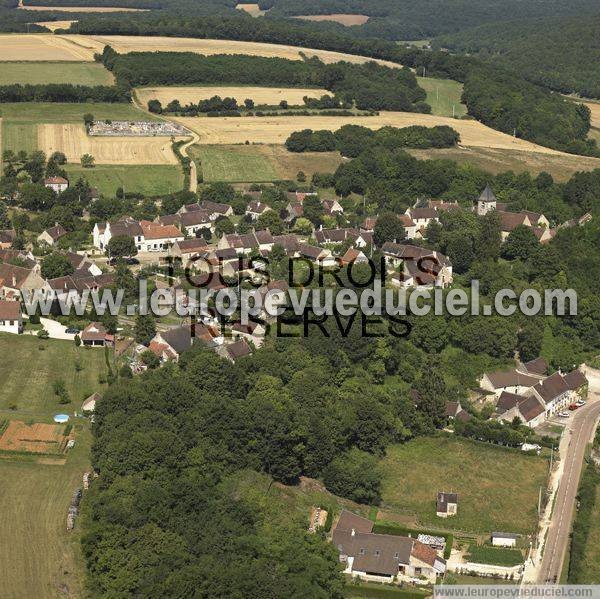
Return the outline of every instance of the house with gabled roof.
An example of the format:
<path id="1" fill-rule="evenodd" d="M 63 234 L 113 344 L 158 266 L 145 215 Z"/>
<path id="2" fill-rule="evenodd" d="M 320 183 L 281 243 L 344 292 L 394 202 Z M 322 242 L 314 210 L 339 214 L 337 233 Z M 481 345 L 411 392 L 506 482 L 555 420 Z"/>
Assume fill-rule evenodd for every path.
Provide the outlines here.
<path id="1" fill-rule="evenodd" d="M 428 584 L 435 583 L 438 577 L 446 572 L 446 562 L 433 548 L 412 537 L 372 533 L 374 522 L 343 509 L 333 530 L 332 542 L 339 554 L 339 559 L 345 568 L 344 572 L 352 576 L 368 581 L 386 582 L 407 581 L 419 584 Z"/>
<path id="2" fill-rule="evenodd" d="M 198 205 L 200 209 L 205 211 L 209 213 L 211 220 L 215 220 L 221 217 L 229 217 L 233 215 L 234 211 L 231 205 L 204 200 Z"/>
<path id="3" fill-rule="evenodd" d="M 21 334 L 23 331 L 23 320 L 20 301 L 14 301 L 0 300 L 0 332 L 16 334 Z"/>
<path id="4" fill-rule="evenodd" d="M 4 229 L 0 231 L 0 250 L 5 249 L 11 248 L 12 245 L 16 239 L 17 235 L 15 229 Z"/>
<path id="5" fill-rule="evenodd" d="M 63 227 L 57 222 L 54 226 L 49 228 L 45 230 L 37 237 L 37 242 L 52 246 L 56 243 L 63 237 L 68 234 L 65 228 Z"/>
<path id="6" fill-rule="evenodd" d="M 453 279 L 451 262 L 449 258 L 439 252 L 408 244 L 401 244 L 386 242 L 381 249 L 390 270 L 392 284 L 403 287 L 446 287 L 452 284 Z"/>
<path id="7" fill-rule="evenodd" d="M 525 396 L 512 393 L 503 390 L 496 403 L 495 414 L 494 419 L 502 421 L 512 423 L 516 418 L 529 427 L 534 428 L 540 425 L 545 419 L 545 407 L 535 396 Z"/>
<path id="8" fill-rule="evenodd" d="M 261 216 L 272 209 L 269 205 L 264 202 L 259 200 L 255 201 L 251 201 L 248 205 L 244 214 L 252 220 L 257 220 Z"/>
<path id="9" fill-rule="evenodd" d="M 92 322 L 81 332 L 80 337 L 83 345 L 94 347 L 102 347 L 106 345 L 110 338 L 106 329 L 102 323 L 96 322 Z"/>
<path id="10" fill-rule="evenodd" d="M 567 407 L 570 401 L 570 396 L 569 389 L 560 372 L 556 372 L 550 376 L 540 381 L 531 388 L 529 395 L 535 396 L 544 405 L 547 416 L 553 415 Z"/>
<path id="11" fill-rule="evenodd" d="M 32 269 L 5 263 L 0 263 L 0 299 L 7 299 L 14 300 L 23 299 L 24 292 L 31 293 L 44 289 L 45 284 L 45 280 L 41 277 L 39 265 L 35 265 Z"/>

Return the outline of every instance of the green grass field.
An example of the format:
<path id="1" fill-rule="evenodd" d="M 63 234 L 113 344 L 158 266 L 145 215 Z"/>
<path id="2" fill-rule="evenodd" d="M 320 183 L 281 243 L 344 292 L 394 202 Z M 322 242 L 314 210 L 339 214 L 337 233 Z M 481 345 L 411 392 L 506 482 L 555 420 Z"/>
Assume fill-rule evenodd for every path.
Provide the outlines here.
<path id="1" fill-rule="evenodd" d="M 115 120 L 161 120 L 158 118 L 137 108 L 133 104 L 111 103 L 41 103 L 6 103 L 0 104 L 0 117 L 6 120 L 34 123 L 63 123 L 82 122 L 84 114 L 91 113 L 98 120 L 110 119 Z"/>
<path id="2" fill-rule="evenodd" d="M 85 169 L 80 166 L 67 164 L 66 169 L 71 181 L 75 182 L 79 177 L 85 177 L 92 187 L 98 188 L 99 192 L 108 197 L 114 197 L 117 187 L 123 187 L 126 192 L 134 192 L 150 196 L 167 194 L 181 190 L 183 183 L 183 175 L 180 167 L 173 165 L 154 165 L 150 166 L 140 165 L 121 166 L 111 165 L 98 165 L 90 169 Z"/>
<path id="3" fill-rule="evenodd" d="M 192 148 L 192 152 L 197 164 L 201 164 L 201 170 L 205 182 L 266 182 L 280 180 L 295 180 L 299 171 L 303 171 L 309 179 L 315 172 L 334 172 L 342 161 L 340 154 L 336 152 L 329 152 L 317 153 L 313 152 L 299 153 L 288 152 L 284 146 L 280 145 L 197 145 Z"/>
<path id="4" fill-rule="evenodd" d="M 467 114 L 467 110 L 465 105 L 461 103 L 461 98 L 463 87 L 461 83 L 451 80 L 432 78 L 417 77 L 418 84 L 427 92 L 426 102 L 432 106 L 432 114 L 442 116 L 453 116 L 460 117 Z"/>
<path id="5" fill-rule="evenodd" d="M 1 136 L 1 147 L 2 151 L 10 149 L 16 152 L 23 150 L 30 152 L 37 150 L 37 125 L 32 123 L 12 122 L 7 120 L 3 120 L 0 132 Z"/>
<path id="6" fill-rule="evenodd" d="M 548 467 L 547 460 L 541 457 L 524 455 L 517 451 L 449 436 L 437 436 L 416 439 L 405 444 L 390 447 L 381 465 L 384 474 L 382 492 L 383 506 L 386 510 L 404 514 L 413 514 L 421 525 L 477 532 L 489 532 L 496 530 L 526 534 L 532 533 L 537 523 L 538 488 L 545 485 Z M 437 517 L 434 510 L 437 491 L 457 492 L 459 496 L 458 516 L 445 519 Z"/>
<path id="7" fill-rule="evenodd" d="M 68 83 L 87 86 L 112 85 L 114 81 L 113 75 L 99 63 L 51 62 L 9 62 L 0 64 L 0 85 L 19 84 L 35 84 Z"/>
<path id="8" fill-rule="evenodd" d="M 584 564 L 582 570 L 583 574 L 581 579 L 577 583 L 584 584 L 600 584 L 600 485 L 596 490 L 596 497 L 591 520 L 591 526 L 588 539 L 586 543 L 586 548 L 584 558 Z"/>
<path id="9" fill-rule="evenodd" d="M 82 483 L 82 474 L 90 468 L 89 457 L 91 438 L 88 420 L 72 418 L 75 434 L 75 447 L 67 453 L 66 460 L 28 455 L 3 455 L 0 459 L 0 528 L 2 535 L 0 546 L 0 596 L 12 599 L 48 599 L 84 597 L 83 583 L 84 570 L 80 548 L 80 531 L 77 525 L 74 531 L 66 533 L 66 518 L 71 496 Z M 0 379 L 3 385 L 0 397 L 0 419 L 18 419 L 30 423 L 51 421 L 51 416 L 58 412 L 71 414 L 80 409 L 82 397 L 103 389 L 98 380 L 100 374 L 106 375 L 104 351 L 76 348 L 73 342 L 52 340 L 41 341 L 35 337 L 0 334 Z M 52 391 L 52 381 L 62 377 L 72 400 L 71 404 L 59 405 Z"/>
<path id="10" fill-rule="evenodd" d="M 91 441 L 87 423 L 76 427 L 76 445 L 69 453 L 65 464 L 52 464 L 42 459 L 37 461 L 24 458 L 1 458 L 0 463 L 0 526 L 3 540 L 0 544 L 0 563 L 1 597 L 9 599 L 56 599 L 60 597 L 83 597 L 83 583 L 84 570 L 79 546 L 80 532 L 78 528 L 70 532 L 66 532 L 66 518 L 71 497 L 76 488 L 81 487 L 83 473 L 89 469 L 89 450 Z"/>
<path id="11" fill-rule="evenodd" d="M 225 181 L 230 182 L 247 182 L 251 181 L 264 182 L 274 181 L 278 178 L 275 170 L 269 160 L 251 147 L 248 151 L 243 152 L 217 146 L 195 146 L 193 154 L 194 158 L 201 167 L 201 171 L 205 182 Z"/>
<path id="12" fill-rule="evenodd" d="M 0 333 L 0 381 L 2 381 L 2 392 L 0 396 L 0 417 L 35 418 L 48 418 L 59 412 L 79 410 L 83 399 L 99 389 L 98 377 L 100 373 L 106 374 L 104 351 L 99 349 L 76 348 L 73 342 L 67 341 L 49 340 L 43 341 L 34 336 L 19 336 Z M 60 405 L 52 390 L 52 383 L 59 378 L 64 379 L 72 404 Z M 78 363 L 80 370 L 75 367 Z"/>

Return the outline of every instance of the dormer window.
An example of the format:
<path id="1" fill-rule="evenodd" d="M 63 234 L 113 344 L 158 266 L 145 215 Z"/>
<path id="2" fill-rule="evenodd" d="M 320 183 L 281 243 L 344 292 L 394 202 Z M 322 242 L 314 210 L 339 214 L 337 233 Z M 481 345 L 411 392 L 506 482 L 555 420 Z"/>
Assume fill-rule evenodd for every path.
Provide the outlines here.
<path id="1" fill-rule="evenodd" d="M 380 555 L 380 550 L 376 549 L 374 553 L 375 555 L 375 557 L 379 557 Z"/>
<path id="2" fill-rule="evenodd" d="M 359 554 L 362 556 L 366 555 L 365 554 L 365 550 L 364 548 L 360 548 Z"/>

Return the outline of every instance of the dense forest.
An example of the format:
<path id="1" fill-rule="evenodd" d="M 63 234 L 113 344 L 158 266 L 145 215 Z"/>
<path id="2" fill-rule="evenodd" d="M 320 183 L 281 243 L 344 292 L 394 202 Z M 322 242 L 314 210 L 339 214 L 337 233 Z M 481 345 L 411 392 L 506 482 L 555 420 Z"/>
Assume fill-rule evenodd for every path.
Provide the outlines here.
<path id="1" fill-rule="evenodd" d="M 126 103 L 131 102 L 131 93 L 127 90 L 114 86 L 86 86 L 67 84 L 44 84 L 30 85 L 13 84 L 0 86 L 0 102 L 54 102 L 77 103 L 94 102 L 117 103 Z"/>
<path id="2" fill-rule="evenodd" d="M 577 154 L 600 155 L 596 142 L 587 138 L 591 121 L 589 108 L 582 104 L 577 104 L 556 94 L 548 94 L 546 90 L 517 77 L 510 71 L 498 68 L 482 67 L 471 69 L 465 80 L 462 100 L 467 106 L 469 114 L 493 128 L 546 146 Z"/>
<path id="3" fill-rule="evenodd" d="M 528 80 L 563 93 L 577 93 L 585 97 L 600 98 L 600 50 L 597 41 L 600 30 L 600 15 L 586 17 L 533 19 L 498 23 L 467 30 L 454 35 L 441 37 L 435 40 L 434 46 L 448 48 L 453 51 L 474 54 L 485 60 L 499 63 L 517 72 Z"/>
<path id="4" fill-rule="evenodd" d="M 322 87 L 334 93 L 343 103 L 367 110 L 393 110 L 423 112 L 430 112 L 430 108 L 424 101 L 426 94 L 418 85 L 414 73 L 407 68 L 399 69 L 381 66 L 373 62 L 363 64 L 339 63 L 327 65 L 315 58 L 303 61 L 242 55 L 214 55 L 210 56 L 181 52 L 132 53 L 120 55 L 107 45 L 101 58 L 105 66 L 114 73 L 118 84 L 122 86 L 215 84 L 262 85 L 313 87 Z"/>
<path id="5" fill-rule="evenodd" d="M 268 17 L 299 15 L 348 14 L 366 15 L 372 17 L 365 25 L 351 27 L 353 35 L 379 37 L 392 40 L 415 40 L 429 38 L 443 33 L 460 31 L 464 29 L 486 23 L 496 23 L 504 20 L 560 15 L 590 14 L 599 12 L 597 3 L 590 0 L 578 0 L 566 3 L 559 0 L 547 0 L 539 2 L 523 2 L 519 0 L 504 0 L 500 3 L 496 0 L 431 0 L 427 2 L 415 2 L 411 0 L 259 0 L 259 6 L 263 9 L 269 9 Z"/>
<path id="6" fill-rule="evenodd" d="M 454 146 L 461 140 L 458 132 L 447 126 L 438 126 L 429 128 L 422 126 L 411 126 L 403 128 L 385 127 L 375 131 L 368 128 L 356 125 L 346 125 L 334 132 L 326 130 L 320 131 L 315 131 L 308 129 L 292 133 L 285 142 L 287 149 L 292 152 L 303 152 L 310 151 L 314 152 L 339 151 L 344 157 L 357 157 L 360 153 L 380 147 L 390 150 L 401 148 L 445 148 Z"/>

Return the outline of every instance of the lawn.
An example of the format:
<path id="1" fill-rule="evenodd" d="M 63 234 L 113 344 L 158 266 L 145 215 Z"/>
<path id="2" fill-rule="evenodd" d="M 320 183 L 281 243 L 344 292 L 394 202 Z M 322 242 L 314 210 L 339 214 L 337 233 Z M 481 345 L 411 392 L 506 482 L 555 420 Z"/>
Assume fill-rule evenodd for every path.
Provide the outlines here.
<path id="1" fill-rule="evenodd" d="M 105 356 L 102 349 L 77 348 L 72 341 L 40 340 L 34 336 L 18 336 L 0 333 L 0 381 L 2 381 L 2 392 L 0 396 L 0 417 L 29 418 L 41 418 L 45 421 L 58 412 L 71 412 L 79 410 L 83 399 L 99 389 L 99 374 L 106 374 Z M 52 389 L 52 382 L 63 378 L 72 403 L 65 405 L 60 405 Z"/>
<path id="2" fill-rule="evenodd" d="M 417 77 L 418 85 L 427 92 L 426 102 L 432 106 L 432 114 L 442 116 L 453 116 L 460 117 L 467 114 L 467 109 L 465 105 L 461 103 L 461 97 L 464 86 L 460 83 L 452 80 L 423 77 Z"/>
<path id="3" fill-rule="evenodd" d="M 230 182 L 265 182 L 279 180 L 295 180 L 299 171 L 304 172 L 309 179 L 316 172 L 334 172 L 342 161 L 340 154 L 335 152 L 314 153 L 316 152 L 296 153 L 288 152 L 284 146 L 280 145 L 197 145 L 192 148 L 194 159 L 201 162 L 201 168 L 205 182 L 225 181 Z"/>
<path id="4" fill-rule="evenodd" d="M 19 84 L 39 84 L 68 83 L 76 85 L 92 86 L 103 85 L 112 85 L 114 81 L 113 75 L 99 63 L 49 62 L 9 62 L 0 64 L 0 85 Z"/>
<path id="5" fill-rule="evenodd" d="M 476 532 L 490 532 L 494 530 L 525 534 L 533 533 L 537 522 L 537 506 L 539 487 L 545 486 L 548 467 L 546 458 L 525 455 L 517 451 L 446 435 L 419 438 L 404 444 L 390 447 L 381 464 L 384 477 L 382 489 L 383 507 L 390 511 L 414 515 L 420 525 Z M 457 492 L 459 496 L 458 515 L 447 519 L 437 517 L 434 509 L 437 491 Z"/>
<path id="6" fill-rule="evenodd" d="M 394 599 L 421 599 L 430 596 L 431 592 L 426 590 L 421 590 L 413 588 L 409 589 L 403 589 L 388 585 L 373 583 L 363 583 L 357 584 L 350 582 L 346 586 L 345 597 L 349 599 L 369 598 L 376 599 L 385 599 L 389 598 Z"/>
<path id="7" fill-rule="evenodd" d="M 168 194 L 182 189 L 183 181 L 183 175 L 180 166 L 162 165 L 145 166 L 141 165 L 120 166 L 106 165 L 98 165 L 90 169 L 74 164 L 68 164 L 65 169 L 73 183 L 80 177 L 85 177 L 89 182 L 91 186 L 98 188 L 99 192 L 108 197 L 114 197 L 117 187 L 123 187 L 126 192 L 135 192 L 150 196 Z"/>
<path id="8" fill-rule="evenodd" d="M 469 548 L 469 552 L 468 561 L 475 563 L 496 565 L 510 567 L 523 563 L 523 556 L 521 552 L 515 549 L 509 549 L 490 546 L 479 546 L 472 544 Z"/>
<path id="9" fill-rule="evenodd" d="M 0 577 L 2 589 L 0 595 L 8 599 L 55 599 L 59 597 L 83 597 L 82 586 L 83 566 L 79 543 L 80 532 L 77 526 L 70 534 L 66 530 L 66 517 L 71 497 L 76 488 L 81 487 L 82 475 L 89 467 L 90 434 L 87 423 L 76 425 L 76 445 L 69 453 L 65 464 L 52 464 L 42 458 L 38 460 L 25 458 L 1 458 L 0 464 L 0 528 L 3 537 L 0 546 Z"/>

